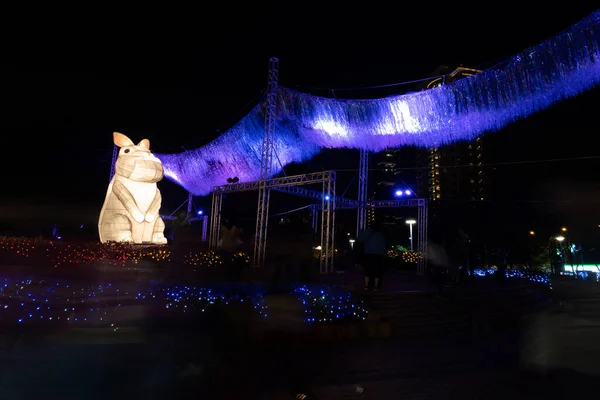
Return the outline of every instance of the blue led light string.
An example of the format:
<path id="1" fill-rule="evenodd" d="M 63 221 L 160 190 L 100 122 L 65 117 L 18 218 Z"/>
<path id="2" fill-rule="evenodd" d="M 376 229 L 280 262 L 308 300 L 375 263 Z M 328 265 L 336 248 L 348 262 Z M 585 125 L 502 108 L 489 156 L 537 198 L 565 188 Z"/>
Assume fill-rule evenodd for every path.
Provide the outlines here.
<path id="1" fill-rule="evenodd" d="M 177 285 L 173 286 L 151 285 L 140 290 L 139 285 L 130 286 L 107 283 L 88 285 L 73 283 L 67 280 L 54 280 L 35 278 L 16 279 L 3 277 L 0 281 L 0 324 L 44 325 L 59 327 L 77 326 L 86 327 L 110 327 L 116 332 L 119 328 L 119 320 L 114 313 L 120 308 L 136 305 L 142 305 L 165 310 L 170 314 L 177 313 L 205 312 L 214 305 L 228 305 L 232 303 L 247 304 L 255 309 L 258 315 L 266 317 L 267 307 L 264 303 L 264 292 L 259 288 L 230 288 L 218 287 L 212 288 Z"/>
<path id="2" fill-rule="evenodd" d="M 348 322 L 353 320 L 362 321 L 366 320 L 368 316 L 368 311 L 360 300 L 350 293 L 345 291 L 335 290 L 328 286 L 322 287 L 310 287 L 305 285 L 301 285 L 294 288 L 293 293 L 301 301 L 305 308 L 305 322 L 314 323 L 327 323 L 344 321 Z"/>

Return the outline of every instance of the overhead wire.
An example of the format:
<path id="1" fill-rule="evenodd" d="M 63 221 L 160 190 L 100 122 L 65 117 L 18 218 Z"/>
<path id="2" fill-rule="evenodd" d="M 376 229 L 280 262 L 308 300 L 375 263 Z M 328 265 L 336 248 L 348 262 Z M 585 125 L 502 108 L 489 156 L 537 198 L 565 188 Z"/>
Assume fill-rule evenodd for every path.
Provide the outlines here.
<path id="1" fill-rule="evenodd" d="M 312 205 L 313 204 L 304 206 L 294 209 L 283 212 L 269 216 L 269 218 L 276 217 L 289 214 L 295 212 L 300 211 L 304 209 L 308 208 L 312 206 Z"/>
<path id="2" fill-rule="evenodd" d="M 595 156 L 587 156 L 564 158 L 559 158 L 536 160 L 526 160 L 512 161 L 489 163 L 482 163 L 480 167 L 486 167 L 507 166 L 512 165 L 535 164 L 556 162 L 579 161 L 600 159 L 600 155 Z M 441 165 L 434 168 L 439 169 L 466 168 L 472 168 L 476 165 L 466 164 L 459 164 L 455 165 Z M 406 167 L 394 168 L 394 171 L 414 171 L 430 169 L 432 166 L 423 166 L 421 167 Z M 336 169 L 336 172 L 355 172 L 360 169 Z M 369 171 L 382 171 L 382 168 L 370 168 Z"/>
<path id="3" fill-rule="evenodd" d="M 335 98 L 335 91 L 354 91 L 386 88 L 418 83 L 444 77 L 449 74 L 442 74 L 440 75 L 427 77 L 419 79 L 404 81 L 394 83 L 386 84 L 355 87 L 345 87 L 335 88 L 315 87 L 303 85 L 295 85 L 296 87 L 321 91 L 330 91 Z M 474 69 L 488 70 L 496 68 L 510 60 L 512 56 L 505 57 L 499 58 L 494 61 L 483 63 L 476 65 L 470 67 Z M 559 36 L 573 28 L 571 27 L 565 28 L 555 36 Z M 484 68 L 484 66 L 492 64 L 489 66 Z"/>
<path id="4" fill-rule="evenodd" d="M 326 87 L 319 87 L 304 85 L 292 85 L 295 87 L 301 89 L 305 89 L 319 91 L 330 91 L 335 98 L 335 92 L 348 91 L 357 91 L 375 89 L 380 89 L 400 86 L 414 84 L 428 81 L 448 76 L 450 74 L 439 74 L 441 75 L 430 76 L 418 79 L 397 82 L 386 84 L 351 87 L 328 88 Z M 493 64 L 483 70 L 486 70 L 495 68 L 508 61 L 509 57 L 505 57 L 492 62 L 488 62 L 473 66 L 474 69 L 479 69 L 486 65 Z"/>

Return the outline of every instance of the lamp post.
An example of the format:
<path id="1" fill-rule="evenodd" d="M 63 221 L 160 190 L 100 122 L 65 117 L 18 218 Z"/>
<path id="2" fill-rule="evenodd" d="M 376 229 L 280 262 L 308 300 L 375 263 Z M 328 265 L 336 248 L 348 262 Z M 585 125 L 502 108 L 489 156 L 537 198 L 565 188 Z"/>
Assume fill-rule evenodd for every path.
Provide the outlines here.
<path id="1" fill-rule="evenodd" d="M 562 270 L 563 265 L 557 266 L 554 261 L 555 257 L 552 244 L 553 240 L 557 242 L 557 246 L 560 252 L 561 264 L 564 264 L 563 252 L 562 247 L 562 243 L 565 239 L 565 237 L 561 235 L 556 236 L 551 236 L 549 240 L 548 251 L 551 265 L 551 269 L 553 274 L 558 275 L 560 271 L 558 269 Z"/>
<path id="2" fill-rule="evenodd" d="M 410 219 L 412 220 L 406 220 L 406 224 L 410 225 L 409 226 L 410 237 L 410 250 L 413 251 L 413 224 L 417 223 L 415 222 L 417 221 Z"/>
<path id="3" fill-rule="evenodd" d="M 561 235 L 560 236 L 556 236 L 555 239 L 558 243 L 558 244 L 560 251 L 560 259 L 561 263 L 560 268 L 561 272 L 564 268 L 564 249 L 562 243 L 565 239 L 565 237 Z"/>

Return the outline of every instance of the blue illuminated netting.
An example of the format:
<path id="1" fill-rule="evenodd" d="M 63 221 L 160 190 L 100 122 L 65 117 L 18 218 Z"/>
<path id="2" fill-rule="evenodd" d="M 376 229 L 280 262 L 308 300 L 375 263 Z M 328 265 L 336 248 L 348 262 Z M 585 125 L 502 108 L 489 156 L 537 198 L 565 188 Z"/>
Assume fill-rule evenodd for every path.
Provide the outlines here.
<path id="1" fill-rule="evenodd" d="M 361 100 L 334 99 L 309 95 L 280 86 L 277 95 L 278 118 L 275 127 L 275 153 L 272 172 L 276 173 L 289 163 L 306 161 L 325 148 L 352 148 L 373 151 L 410 145 L 421 147 L 431 147 L 474 138 L 486 132 L 497 131 L 512 122 L 544 109 L 566 98 L 574 96 L 597 85 L 600 80 L 600 53 L 599 48 L 600 26 L 600 10 L 555 37 L 512 57 L 499 69 L 490 69 L 447 85 L 424 91 L 379 99 Z M 241 182 L 258 180 L 260 172 L 260 148 L 265 122 L 265 104 L 264 99 L 230 130 L 206 146 L 179 154 L 157 154 L 164 164 L 166 176 L 195 195 L 206 195 L 216 186 L 226 184 L 228 178 L 238 176 Z"/>
<path id="2" fill-rule="evenodd" d="M 203 312 L 217 304 L 247 303 L 255 308 L 259 315 L 266 317 L 267 307 L 264 303 L 263 291 L 258 288 L 234 288 L 220 287 L 210 288 L 187 286 L 177 286 L 149 285 L 141 289 L 139 284 L 130 286 L 107 283 L 89 285 L 74 283 L 67 280 L 54 280 L 35 278 L 20 279 L 4 278 L 0 280 L 0 324 L 48 324 L 54 326 L 72 325 L 81 326 L 110 327 L 117 331 L 120 319 L 116 313 L 125 307 L 135 305 L 143 305 L 165 310 L 169 313 L 186 313 L 194 311 Z"/>
<path id="3" fill-rule="evenodd" d="M 311 288 L 305 285 L 301 285 L 294 288 L 293 292 L 305 307 L 305 322 L 318 323 L 353 320 L 366 320 L 368 316 L 368 310 L 364 307 L 363 303 L 348 292 L 336 290 L 330 287 Z"/>

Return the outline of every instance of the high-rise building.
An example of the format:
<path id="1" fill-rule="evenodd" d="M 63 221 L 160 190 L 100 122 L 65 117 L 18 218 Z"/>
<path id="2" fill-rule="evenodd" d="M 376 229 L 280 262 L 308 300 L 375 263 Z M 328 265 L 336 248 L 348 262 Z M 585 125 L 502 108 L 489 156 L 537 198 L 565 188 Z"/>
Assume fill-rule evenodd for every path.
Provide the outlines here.
<path id="1" fill-rule="evenodd" d="M 418 186 L 417 192 L 420 197 L 426 197 L 435 202 L 442 198 L 468 200 L 485 200 L 485 182 L 483 169 L 484 141 L 481 137 L 471 141 L 463 141 L 451 144 L 419 151 L 417 157 L 417 164 L 419 171 L 417 178 Z M 476 69 L 459 67 L 451 71 L 447 66 L 440 66 L 432 75 L 432 79 L 423 83 L 418 89 L 426 90 L 456 81 L 482 71 Z"/>
<path id="2" fill-rule="evenodd" d="M 398 197 L 396 193 L 401 190 L 403 196 L 415 196 L 415 191 L 414 173 L 408 174 L 400 167 L 400 163 L 407 164 L 411 164 L 412 154 L 406 149 L 388 149 L 383 152 L 372 154 L 370 159 L 371 169 L 369 184 L 370 189 L 368 198 L 371 200 L 390 200 Z M 402 219 L 396 209 L 369 209 L 367 213 L 367 220 L 371 221 L 376 218 L 384 225 L 390 226 L 394 226 Z"/>

